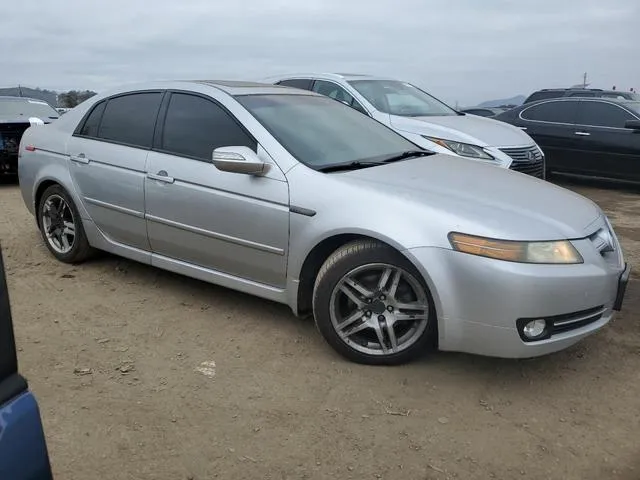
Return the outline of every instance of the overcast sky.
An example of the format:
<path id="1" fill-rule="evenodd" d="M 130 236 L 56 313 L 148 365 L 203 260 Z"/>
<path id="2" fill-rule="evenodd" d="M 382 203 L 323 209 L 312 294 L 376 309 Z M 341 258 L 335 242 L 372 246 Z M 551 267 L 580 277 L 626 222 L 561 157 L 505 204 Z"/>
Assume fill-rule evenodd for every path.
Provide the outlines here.
<path id="1" fill-rule="evenodd" d="M 324 71 L 385 74 L 415 83 L 448 102 L 468 106 L 488 99 L 503 98 L 545 87 L 568 86 L 579 83 L 585 70 L 593 87 L 628 89 L 640 90 L 640 0 L 274 0 L 93 0 L 25 0 L 3 10 L 0 31 L 0 86 L 26 85 L 61 90 L 86 88 L 96 90 L 145 79 L 198 78 L 254 79 L 276 74 L 303 71 Z"/>

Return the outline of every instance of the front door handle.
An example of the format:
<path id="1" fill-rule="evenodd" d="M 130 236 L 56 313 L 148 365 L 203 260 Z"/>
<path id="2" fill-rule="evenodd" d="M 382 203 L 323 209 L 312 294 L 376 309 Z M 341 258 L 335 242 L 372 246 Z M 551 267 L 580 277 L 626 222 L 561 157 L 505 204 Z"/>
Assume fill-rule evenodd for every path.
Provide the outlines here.
<path id="1" fill-rule="evenodd" d="M 161 182 L 166 183 L 174 183 L 175 179 L 172 177 L 168 176 L 168 173 L 164 170 L 160 170 L 157 174 L 147 173 L 147 178 Z"/>
<path id="2" fill-rule="evenodd" d="M 86 157 L 84 153 L 80 153 L 76 155 L 70 155 L 70 160 L 76 163 L 87 164 L 91 161 Z"/>
<path id="3" fill-rule="evenodd" d="M 575 131 L 575 135 L 586 136 L 590 136 L 590 133 L 581 131 L 577 131 L 576 133 Z"/>

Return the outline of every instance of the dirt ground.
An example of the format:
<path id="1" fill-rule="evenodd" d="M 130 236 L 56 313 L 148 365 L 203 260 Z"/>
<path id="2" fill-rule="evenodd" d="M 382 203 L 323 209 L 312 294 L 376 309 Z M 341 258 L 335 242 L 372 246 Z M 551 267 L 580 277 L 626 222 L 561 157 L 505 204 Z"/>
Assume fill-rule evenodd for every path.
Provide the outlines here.
<path id="1" fill-rule="evenodd" d="M 107 255 L 76 268 L 56 262 L 45 248 L 15 186 L 0 186 L 0 236 L 7 264 L 21 367 L 41 405 L 55 479 L 352 479 L 640 479 L 640 192 L 584 184 L 563 184 L 597 201 L 611 216 L 629 261 L 636 266 L 622 313 L 602 331 L 569 350 L 543 358 L 518 361 L 439 353 L 407 366 L 388 368 L 357 366 L 341 359 L 324 343 L 312 322 L 296 319 L 286 307 Z"/>

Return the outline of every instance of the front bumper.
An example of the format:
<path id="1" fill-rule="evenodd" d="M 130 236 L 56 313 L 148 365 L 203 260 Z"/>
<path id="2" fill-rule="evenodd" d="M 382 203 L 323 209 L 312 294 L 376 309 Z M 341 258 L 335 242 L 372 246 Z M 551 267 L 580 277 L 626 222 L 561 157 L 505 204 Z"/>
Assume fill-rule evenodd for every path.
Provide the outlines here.
<path id="1" fill-rule="evenodd" d="M 578 265 L 534 265 L 500 261 L 439 248 L 428 247 L 411 249 L 405 252 L 421 271 L 431 290 L 438 314 L 439 346 L 441 350 L 457 351 L 482 355 L 510 358 L 522 358 L 540 356 L 567 348 L 606 325 L 613 316 L 614 307 L 620 307 L 623 288 L 626 269 L 614 258 L 604 259 L 592 246 L 588 239 L 574 242 L 586 262 Z M 517 330 L 517 321 L 524 318 L 545 318 L 576 321 L 572 328 L 559 328 L 547 339 L 530 342 L 524 342 Z M 587 322 L 579 322 L 585 311 L 598 312 Z"/>

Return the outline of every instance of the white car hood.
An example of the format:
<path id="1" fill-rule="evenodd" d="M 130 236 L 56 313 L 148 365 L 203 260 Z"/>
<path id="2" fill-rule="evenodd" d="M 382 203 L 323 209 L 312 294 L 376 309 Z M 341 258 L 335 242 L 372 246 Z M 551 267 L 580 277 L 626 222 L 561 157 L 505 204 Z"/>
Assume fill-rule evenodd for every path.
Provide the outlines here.
<path id="1" fill-rule="evenodd" d="M 405 117 L 390 115 L 391 126 L 395 129 L 420 135 L 424 135 L 467 143 L 485 147 L 503 147 L 526 146 L 535 144 L 532 138 L 519 128 L 503 122 L 482 117 L 464 114 L 466 115 L 445 116 Z"/>

